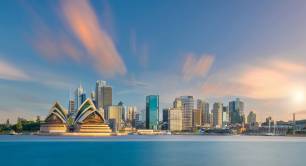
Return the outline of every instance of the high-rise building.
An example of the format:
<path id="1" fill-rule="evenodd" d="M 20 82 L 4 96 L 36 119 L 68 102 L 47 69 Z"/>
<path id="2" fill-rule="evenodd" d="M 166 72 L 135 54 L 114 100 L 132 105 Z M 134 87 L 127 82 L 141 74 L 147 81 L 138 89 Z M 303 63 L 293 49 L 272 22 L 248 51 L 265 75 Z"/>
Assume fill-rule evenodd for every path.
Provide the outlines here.
<path id="1" fill-rule="evenodd" d="M 118 106 L 109 106 L 108 111 L 109 109 L 108 114 L 110 126 L 111 127 L 113 131 L 117 131 L 121 129 L 122 129 L 122 114 L 123 108 L 124 107 L 116 105 Z"/>
<path id="2" fill-rule="evenodd" d="M 209 114 L 210 116 L 209 107 L 209 103 L 204 101 L 205 100 L 202 100 L 198 99 L 197 102 L 197 109 L 201 111 L 202 116 L 201 120 L 202 120 L 201 124 L 203 125 L 208 124 L 210 123 L 210 119 Z"/>
<path id="3" fill-rule="evenodd" d="M 181 98 L 176 98 L 174 102 L 173 103 L 173 108 L 179 109 L 183 109 L 183 102 Z"/>
<path id="4" fill-rule="evenodd" d="M 68 113 L 71 114 L 74 112 L 75 108 L 75 103 L 73 99 L 70 99 L 69 102 Z"/>
<path id="5" fill-rule="evenodd" d="M 248 114 L 247 118 L 247 122 L 250 128 L 251 127 L 255 127 L 256 123 L 256 114 L 252 111 Z"/>
<path id="6" fill-rule="evenodd" d="M 213 117 L 213 127 L 217 128 L 221 128 L 222 126 L 222 118 L 223 108 L 222 103 L 214 103 L 213 106 L 213 111 L 212 109 Z"/>
<path id="7" fill-rule="evenodd" d="M 169 109 L 167 108 L 165 109 L 163 109 L 163 111 L 162 116 L 163 118 L 162 121 L 163 119 L 162 130 L 168 130 L 169 122 Z"/>
<path id="8" fill-rule="evenodd" d="M 194 108 L 194 101 L 193 96 L 181 96 L 180 98 L 182 102 L 183 118 L 183 130 L 186 131 L 191 131 L 192 129 L 192 111 Z"/>
<path id="9" fill-rule="evenodd" d="M 222 125 L 223 127 L 227 127 L 230 121 L 229 120 L 229 107 L 225 106 L 223 106 L 222 121 Z"/>
<path id="10" fill-rule="evenodd" d="M 169 119 L 168 117 L 169 125 L 169 130 L 172 131 L 182 131 L 183 129 L 183 116 L 182 109 L 179 109 L 173 108 L 169 110 Z"/>
<path id="11" fill-rule="evenodd" d="M 136 118 L 137 108 L 136 106 L 128 106 L 127 108 L 126 123 L 129 127 L 135 127 Z"/>
<path id="12" fill-rule="evenodd" d="M 201 127 L 202 125 L 202 111 L 201 111 L 198 109 L 193 109 L 193 116 L 192 114 L 193 119 L 192 124 L 193 122 L 193 128 L 196 129 Z"/>
<path id="13" fill-rule="evenodd" d="M 95 100 L 95 91 L 92 91 L 90 95 L 90 99 L 92 100 L 96 107 Z"/>
<path id="14" fill-rule="evenodd" d="M 156 130 L 158 129 L 159 117 L 159 96 L 157 95 L 148 95 L 150 96 L 146 96 L 146 128 L 148 129 L 152 129 Z"/>
<path id="15" fill-rule="evenodd" d="M 109 105 L 110 106 L 112 106 L 112 87 L 107 85 L 106 82 L 107 81 L 98 80 L 96 83 L 95 101 L 95 102 L 97 109 L 102 108 L 104 109 L 105 113 L 105 118 L 108 119 L 108 113 L 107 113 Z"/>
<path id="16" fill-rule="evenodd" d="M 239 124 L 237 123 L 241 124 L 243 123 L 244 109 L 244 103 L 238 98 L 234 101 L 229 102 L 229 108 L 230 118 L 230 122 L 233 124 Z"/>
<path id="17" fill-rule="evenodd" d="M 74 99 L 75 105 L 75 110 L 77 111 L 81 105 L 85 100 L 84 99 L 84 90 L 81 84 L 80 87 L 78 87 L 75 91 L 75 101 Z M 86 94 L 85 97 L 86 99 Z"/>

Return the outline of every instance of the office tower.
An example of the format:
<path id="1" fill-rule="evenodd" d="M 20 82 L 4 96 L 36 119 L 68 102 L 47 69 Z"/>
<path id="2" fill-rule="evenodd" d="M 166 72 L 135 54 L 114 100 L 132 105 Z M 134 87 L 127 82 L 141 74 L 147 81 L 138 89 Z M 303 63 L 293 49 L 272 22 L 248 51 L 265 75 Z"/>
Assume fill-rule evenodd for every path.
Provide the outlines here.
<path id="1" fill-rule="evenodd" d="M 127 114 L 126 116 L 127 112 L 127 107 L 123 105 L 125 104 L 121 101 L 118 103 L 118 106 L 122 106 L 123 110 L 122 109 L 122 113 L 121 117 L 122 115 L 122 120 L 125 121 L 127 120 Z"/>
<path id="2" fill-rule="evenodd" d="M 173 108 L 179 109 L 183 109 L 183 102 L 181 98 L 176 98 L 174 102 L 173 103 Z"/>
<path id="3" fill-rule="evenodd" d="M 204 101 L 205 100 L 202 100 L 198 99 L 197 102 L 197 109 L 201 111 L 202 116 L 201 120 L 202 120 L 201 124 L 203 125 L 208 124 L 210 123 L 210 119 L 209 114 L 210 116 L 209 109 L 209 103 Z"/>
<path id="4" fill-rule="evenodd" d="M 195 129 L 200 128 L 202 125 L 202 111 L 201 111 L 198 109 L 193 109 L 193 113 L 192 111 L 193 115 L 192 113 L 193 120 L 192 122 L 194 130 Z"/>
<path id="5" fill-rule="evenodd" d="M 162 118 L 163 116 L 162 130 L 168 130 L 169 118 L 169 109 L 167 108 L 165 109 L 163 109 Z"/>
<path id="6" fill-rule="evenodd" d="M 252 111 L 248 114 L 247 118 L 247 122 L 250 128 L 255 127 L 256 123 L 256 114 Z"/>
<path id="7" fill-rule="evenodd" d="M 73 99 L 70 99 L 69 102 L 68 113 L 70 114 L 74 112 L 75 108 L 75 103 Z"/>
<path id="8" fill-rule="evenodd" d="M 194 101 L 193 96 L 181 96 L 180 98 L 182 102 L 183 118 L 183 130 L 186 131 L 191 131 L 192 129 L 192 111 L 194 108 Z"/>
<path id="9" fill-rule="evenodd" d="M 85 101 L 83 97 L 84 97 L 84 90 L 81 84 L 80 87 L 78 87 L 75 91 L 75 101 L 74 99 L 75 105 L 75 110 L 77 111 L 83 102 Z"/>
<path id="10" fill-rule="evenodd" d="M 90 99 L 92 100 L 96 107 L 95 100 L 95 91 L 92 91 L 90 94 Z"/>
<path id="11" fill-rule="evenodd" d="M 127 125 L 130 127 L 135 127 L 136 115 L 137 111 L 137 107 L 135 106 L 129 106 L 128 105 L 127 110 L 126 120 L 125 120 Z"/>
<path id="12" fill-rule="evenodd" d="M 169 125 L 169 130 L 172 131 L 182 131 L 183 129 L 183 113 L 182 109 L 179 109 L 173 108 L 169 110 L 169 119 L 168 117 Z"/>
<path id="13" fill-rule="evenodd" d="M 233 124 L 241 124 L 243 123 L 244 107 L 244 103 L 238 98 L 234 101 L 229 102 L 229 108 L 230 118 L 230 122 Z"/>
<path id="14" fill-rule="evenodd" d="M 150 96 L 146 96 L 146 128 L 148 129 L 152 129 L 156 130 L 158 129 L 159 117 L 159 96 L 157 95 L 148 95 Z"/>
<path id="15" fill-rule="evenodd" d="M 95 101 L 95 102 L 97 109 L 102 108 L 103 108 L 105 112 L 104 114 L 107 121 L 108 118 L 108 113 L 107 113 L 109 105 L 110 106 L 112 106 L 112 87 L 107 85 L 106 82 L 107 81 L 98 80 L 96 83 Z"/>
<path id="16" fill-rule="evenodd" d="M 112 129 L 112 130 L 116 132 L 117 131 L 121 129 L 122 129 L 122 115 L 123 107 L 118 105 L 116 106 L 109 106 L 108 110 L 108 114 L 110 126 Z"/>
<path id="17" fill-rule="evenodd" d="M 85 102 L 86 98 L 87 100 L 86 93 L 84 91 L 80 96 L 81 104 L 82 106 L 83 102 Z"/>
<path id="18" fill-rule="evenodd" d="M 222 127 L 224 127 L 224 128 L 228 126 L 230 121 L 229 120 L 229 107 L 225 106 L 223 106 L 222 121 Z"/>
<path id="19" fill-rule="evenodd" d="M 221 128 L 222 126 L 222 118 L 223 108 L 222 103 L 214 103 L 213 106 L 213 111 L 212 109 L 213 117 L 213 127 L 217 128 Z"/>

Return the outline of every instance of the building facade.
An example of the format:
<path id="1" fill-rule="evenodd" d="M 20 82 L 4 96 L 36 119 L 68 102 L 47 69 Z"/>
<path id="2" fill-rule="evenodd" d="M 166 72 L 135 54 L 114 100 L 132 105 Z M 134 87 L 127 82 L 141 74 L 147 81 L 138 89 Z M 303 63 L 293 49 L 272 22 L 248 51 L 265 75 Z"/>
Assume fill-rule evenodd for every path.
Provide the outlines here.
<path id="1" fill-rule="evenodd" d="M 163 109 L 162 118 L 163 118 L 162 121 L 163 121 L 161 129 L 164 130 L 168 130 L 169 128 L 169 110 L 171 109 L 165 108 L 167 109 Z"/>
<path id="2" fill-rule="evenodd" d="M 95 98 L 95 102 L 97 109 L 102 108 L 104 109 L 105 113 L 104 112 L 106 120 L 108 120 L 108 113 L 107 113 L 109 105 L 110 106 L 112 106 L 112 87 L 106 84 L 106 81 L 98 80 L 96 83 Z"/>
<path id="3" fill-rule="evenodd" d="M 223 107 L 222 103 L 214 103 L 213 106 L 212 115 L 213 113 L 213 127 L 216 128 L 221 128 L 222 126 L 222 119 L 223 111 Z"/>
<path id="4" fill-rule="evenodd" d="M 241 124 L 243 123 L 244 111 L 244 103 L 238 98 L 234 101 L 229 102 L 229 108 L 230 118 L 230 122 L 233 124 Z"/>
<path id="5" fill-rule="evenodd" d="M 193 129 L 197 129 L 201 127 L 202 125 L 202 111 L 201 111 L 197 109 L 193 109 L 193 116 L 192 114 L 193 119 L 192 123 L 193 125 Z"/>
<path id="6" fill-rule="evenodd" d="M 251 126 L 251 128 L 256 126 L 256 114 L 252 111 L 248 114 L 247 118 L 247 122 L 249 126 L 250 128 Z"/>
<path id="7" fill-rule="evenodd" d="M 69 102 L 68 110 L 68 114 L 72 114 L 75 110 L 75 103 L 73 99 L 70 99 Z"/>
<path id="8" fill-rule="evenodd" d="M 227 106 L 223 106 L 222 119 L 222 127 L 225 128 L 229 125 L 230 122 L 229 117 L 229 107 Z"/>
<path id="9" fill-rule="evenodd" d="M 109 106 L 108 110 L 108 114 L 110 127 L 114 133 L 115 132 L 116 132 L 122 129 L 122 123 L 123 123 L 122 119 L 122 115 L 123 107 L 121 106 Z"/>
<path id="10" fill-rule="evenodd" d="M 191 131 L 192 129 L 192 111 L 194 108 L 194 101 L 193 96 L 181 96 L 180 98 L 182 103 L 183 117 L 183 130 L 186 131 Z"/>
<path id="11" fill-rule="evenodd" d="M 205 100 L 202 100 L 198 99 L 197 102 L 197 109 L 200 110 L 202 115 L 201 122 L 202 125 L 206 125 L 210 123 L 210 119 L 209 115 L 210 117 L 209 107 L 209 103 L 204 101 Z"/>
<path id="12" fill-rule="evenodd" d="M 84 90 L 81 84 L 80 87 L 78 87 L 75 91 L 74 96 L 75 94 L 75 101 L 74 99 L 75 105 L 75 111 L 77 111 L 80 106 L 85 100 L 83 99 L 84 95 Z"/>
<path id="13" fill-rule="evenodd" d="M 150 96 L 146 96 L 146 129 L 152 129 L 156 130 L 158 129 L 159 117 L 159 96 L 157 95 L 148 95 Z"/>
<path id="14" fill-rule="evenodd" d="M 182 109 L 179 109 L 173 108 L 169 110 L 169 119 L 168 117 L 169 125 L 169 130 L 172 131 L 178 131 L 178 132 L 183 130 L 183 116 Z"/>

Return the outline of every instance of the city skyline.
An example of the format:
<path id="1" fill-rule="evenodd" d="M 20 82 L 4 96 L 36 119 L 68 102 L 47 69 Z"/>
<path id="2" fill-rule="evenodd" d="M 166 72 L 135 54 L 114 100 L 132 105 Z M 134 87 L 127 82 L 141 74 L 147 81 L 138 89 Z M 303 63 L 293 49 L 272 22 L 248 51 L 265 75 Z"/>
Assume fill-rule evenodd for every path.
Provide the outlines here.
<path id="1" fill-rule="evenodd" d="M 188 3 L 184 1 L 164 1 L 144 2 L 138 1 L 134 3 L 114 1 L 81 1 L 77 0 L 72 3 L 68 1 L 45 1 L 41 2 L 4 0 L 0 2 L 0 91 L 0 122 L 4 123 L 8 117 L 13 122 L 17 117 L 34 118 L 38 115 L 43 116 L 55 100 L 68 106 L 71 91 L 82 85 L 88 98 L 95 89 L 94 83 L 98 80 L 106 80 L 113 88 L 113 105 L 120 101 L 137 107 L 140 112 L 146 105 L 145 97 L 152 94 L 159 95 L 160 110 L 171 107 L 174 99 L 181 96 L 194 96 L 194 100 L 199 99 L 206 100 L 211 107 L 215 102 L 228 103 L 239 97 L 245 104 L 244 113 L 255 112 L 259 121 L 265 121 L 266 117 L 271 116 L 276 120 L 292 120 L 292 113 L 306 110 L 305 92 L 306 88 L 306 61 L 305 50 L 306 34 L 302 32 L 306 27 L 306 23 L 303 19 L 306 15 L 306 2 L 290 3 L 286 1 L 256 3 L 236 1 L 222 3 L 199 1 Z M 306 119 L 306 114 L 297 114 L 297 119 Z"/>

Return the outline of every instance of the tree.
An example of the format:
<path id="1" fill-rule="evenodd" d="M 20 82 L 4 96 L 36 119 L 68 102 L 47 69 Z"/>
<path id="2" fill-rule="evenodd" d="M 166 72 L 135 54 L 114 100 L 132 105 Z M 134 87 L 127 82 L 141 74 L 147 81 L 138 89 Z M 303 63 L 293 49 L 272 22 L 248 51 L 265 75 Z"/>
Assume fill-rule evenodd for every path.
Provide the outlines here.
<path id="1" fill-rule="evenodd" d="M 22 127 L 23 129 L 21 121 L 19 120 L 18 119 L 16 126 L 16 132 L 22 132 Z"/>

